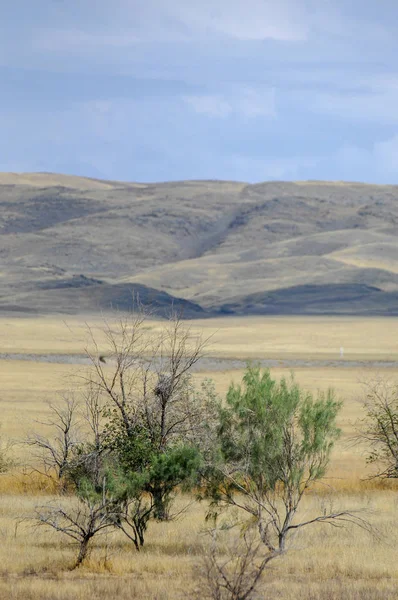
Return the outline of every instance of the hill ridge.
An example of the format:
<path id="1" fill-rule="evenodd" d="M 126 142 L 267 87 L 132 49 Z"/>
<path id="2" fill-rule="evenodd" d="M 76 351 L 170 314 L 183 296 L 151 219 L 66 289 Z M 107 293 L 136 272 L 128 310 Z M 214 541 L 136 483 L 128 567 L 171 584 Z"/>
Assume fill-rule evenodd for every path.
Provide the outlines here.
<path id="1" fill-rule="evenodd" d="M 0 173 L 0 308 L 18 306 L 45 312 L 70 310 L 83 311 L 95 310 L 121 301 L 127 286 L 146 286 L 164 302 L 189 301 L 191 315 L 211 315 L 232 310 L 240 314 L 264 311 L 264 299 L 273 294 L 273 311 L 288 309 L 301 315 L 305 309 L 301 286 L 308 286 L 320 312 L 363 311 L 376 310 L 376 292 L 363 289 L 360 299 L 352 300 L 354 286 L 377 287 L 381 314 L 390 314 L 397 302 L 398 278 L 398 186 L 366 184 L 358 182 L 267 182 L 251 183 L 215 180 L 150 183 L 121 182 L 50 173 Z M 329 285 L 346 286 L 339 302 L 327 299 Z M 82 285 L 91 279 L 102 284 Z M 278 290 L 292 290 L 281 295 L 277 295 Z M 313 301 L 307 296 L 308 307 Z"/>

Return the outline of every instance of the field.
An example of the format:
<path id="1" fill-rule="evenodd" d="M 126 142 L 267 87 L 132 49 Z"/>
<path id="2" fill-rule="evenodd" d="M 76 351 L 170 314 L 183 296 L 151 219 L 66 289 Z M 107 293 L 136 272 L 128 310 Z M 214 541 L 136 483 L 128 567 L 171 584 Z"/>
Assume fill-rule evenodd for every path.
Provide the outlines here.
<path id="1" fill-rule="evenodd" d="M 390 378 L 398 377 L 398 318 L 289 317 L 235 317 L 191 322 L 193 330 L 210 339 L 208 345 L 209 359 L 195 376 L 198 381 L 204 377 L 213 377 L 218 393 L 223 396 L 231 380 L 239 381 L 244 360 L 273 359 L 275 376 L 288 375 L 293 363 L 296 379 L 305 387 L 314 391 L 332 386 L 344 405 L 339 421 L 343 434 L 335 450 L 325 486 L 305 498 L 303 510 L 309 515 L 323 502 L 350 509 L 365 507 L 367 517 L 379 534 L 376 538 L 359 529 L 318 526 L 307 530 L 297 537 L 290 552 L 273 563 L 264 578 L 259 598 L 330 600 L 380 600 L 397 598 L 398 578 L 396 551 L 398 540 L 397 511 L 397 485 L 365 480 L 371 472 L 365 461 L 365 448 L 351 444 L 356 421 L 361 415 L 360 400 L 363 382 L 377 374 Z M 198 573 L 205 540 L 203 534 L 205 506 L 194 502 L 185 516 L 173 523 L 151 523 L 144 551 L 137 553 L 118 535 L 103 536 L 94 546 L 88 562 L 76 571 L 69 571 L 76 550 L 67 540 L 43 529 L 33 529 L 31 523 L 22 519 L 32 513 L 34 507 L 49 501 L 49 493 L 23 472 L 22 466 L 28 459 L 29 448 L 16 444 L 11 451 L 19 466 L 12 472 L 0 475 L 0 598 L 16 600 L 93 600 L 99 597 L 124 600 L 135 598 L 166 600 L 201 597 L 201 580 Z M 3 439 L 22 440 L 30 430 L 44 431 L 43 421 L 48 413 L 47 401 L 54 400 L 60 391 L 69 389 L 74 377 L 85 368 L 76 358 L 83 354 L 88 340 L 85 320 L 77 318 L 34 317 L 0 319 L 1 426 Z M 101 345 L 101 319 L 87 319 Z M 344 346 L 344 362 L 339 355 L 339 348 Z M 161 323 L 151 322 L 149 328 L 159 328 Z M 178 498 L 180 505 L 188 498 Z"/>

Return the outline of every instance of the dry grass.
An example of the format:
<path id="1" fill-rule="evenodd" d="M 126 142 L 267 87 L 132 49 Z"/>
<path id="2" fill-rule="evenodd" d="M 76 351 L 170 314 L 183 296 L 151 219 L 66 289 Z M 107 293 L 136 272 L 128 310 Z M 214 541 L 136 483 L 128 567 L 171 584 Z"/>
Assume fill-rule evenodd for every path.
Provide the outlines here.
<path id="1" fill-rule="evenodd" d="M 101 537 L 94 545 L 89 561 L 78 571 L 69 571 L 76 549 L 63 537 L 42 529 L 33 529 L 30 523 L 17 520 L 32 513 L 35 506 L 49 501 L 52 490 L 46 479 L 17 472 L 0 475 L 0 598 L 15 600 L 93 600 L 97 598 L 125 600 L 135 598 L 166 600 L 201 597 L 198 571 L 204 540 L 201 531 L 204 525 L 205 506 L 193 504 L 184 518 L 170 524 L 151 523 L 144 552 L 136 553 L 119 533 Z M 349 509 L 366 507 L 368 517 L 379 533 L 379 540 L 357 528 L 338 529 L 318 526 L 303 532 L 294 542 L 290 553 L 272 564 L 265 576 L 260 596 L 288 600 L 386 600 L 398 597 L 398 568 L 394 551 L 398 542 L 398 485 L 394 482 L 361 481 L 367 472 L 362 450 L 348 443 L 361 409 L 356 399 L 361 392 L 360 381 L 372 374 L 363 368 L 308 367 L 295 370 L 296 379 L 304 386 L 315 391 L 332 385 L 345 403 L 339 422 L 344 434 L 336 449 L 327 482 L 306 498 L 303 509 L 307 516 L 327 502 Z M 229 319 L 194 323 L 195 328 L 203 327 L 206 334 L 218 330 L 212 341 L 211 354 L 223 357 L 266 357 L 272 354 L 279 357 L 335 356 L 341 344 L 354 356 L 375 360 L 395 356 L 398 323 L 396 319 L 253 319 Z M 48 410 L 47 401 L 53 399 L 59 391 L 68 389 L 71 379 L 81 368 L 77 366 L 17 361 L 0 361 L 2 434 L 19 440 L 30 429 L 40 430 L 42 426 L 34 423 L 35 419 L 44 420 Z M 75 320 L 67 327 L 54 318 L 0 320 L 0 352 L 48 352 L 81 353 L 85 337 L 83 320 Z M 239 381 L 242 371 L 209 372 L 220 394 L 224 394 L 231 380 Z M 13 448 L 14 455 L 22 463 L 27 461 L 27 447 Z M 278 376 L 289 374 L 289 370 L 279 367 L 272 372 Z M 396 376 L 396 371 L 385 369 L 389 376 Z M 154 321 L 150 327 L 161 326 Z"/>
<path id="2" fill-rule="evenodd" d="M 236 317 L 196 320 L 189 323 L 193 331 L 209 338 L 208 353 L 219 358 L 232 358 L 253 359 L 260 358 L 337 360 L 339 356 L 339 348 L 344 346 L 346 360 L 398 360 L 398 350 L 396 342 L 398 335 L 398 317 L 375 317 L 369 318 L 337 317 L 280 317 Z M 104 319 L 96 316 L 62 318 L 49 316 L 37 318 L 0 318 L 0 353 L 65 354 L 81 354 L 89 339 L 87 333 L 87 322 L 89 322 L 101 346 L 105 339 L 101 332 Z M 162 322 L 150 321 L 147 326 L 153 330 L 162 327 Z"/>
<path id="3" fill-rule="evenodd" d="M 201 585 L 198 569 L 204 549 L 205 538 L 201 533 L 204 526 L 204 506 L 194 504 L 185 518 L 170 524 L 152 523 L 148 534 L 146 547 L 139 554 L 117 533 L 97 539 L 86 565 L 77 571 L 70 571 L 77 549 L 61 536 L 42 529 L 33 529 L 29 522 L 17 523 L 16 516 L 31 514 L 35 505 L 48 501 L 48 497 L 17 496 L 1 496 L 0 503 L 0 529 L 2 540 L 0 551 L 0 596 L 7 589 L 14 594 L 6 597 L 22 599 L 31 598 L 69 599 L 106 597 L 110 599 L 145 598 L 156 599 L 193 598 Z M 398 540 L 396 491 L 370 491 L 360 494 L 343 494 L 333 501 L 339 505 L 353 509 L 365 506 L 383 541 L 379 541 L 361 530 L 350 527 L 340 530 L 319 526 L 309 529 L 293 540 L 290 552 L 284 557 L 275 561 L 267 572 L 262 585 L 263 595 L 292 600 L 296 598 L 360 598 L 359 593 L 366 593 L 365 598 L 373 599 L 388 597 L 380 594 L 391 592 L 398 583 L 398 568 L 393 550 Z M 320 509 L 323 498 L 307 497 L 303 508 L 306 516 Z M 346 595 L 341 595 L 343 589 L 349 590 Z"/>

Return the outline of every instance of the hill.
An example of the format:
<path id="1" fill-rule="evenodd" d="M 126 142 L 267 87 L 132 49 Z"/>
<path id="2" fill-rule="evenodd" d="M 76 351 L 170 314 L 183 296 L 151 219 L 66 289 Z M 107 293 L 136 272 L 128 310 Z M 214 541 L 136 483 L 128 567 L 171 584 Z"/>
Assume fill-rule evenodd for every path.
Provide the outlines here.
<path id="1" fill-rule="evenodd" d="M 0 174 L 0 310 L 16 310 L 32 312 L 83 312 L 108 309 L 111 305 L 128 309 L 133 290 L 157 305 L 161 314 L 173 303 L 188 317 L 218 314 L 336 314 L 398 314 L 398 187 L 326 182 L 273 182 L 250 185 L 240 182 L 196 181 L 143 184 L 115 182 L 52 174 Z"/>

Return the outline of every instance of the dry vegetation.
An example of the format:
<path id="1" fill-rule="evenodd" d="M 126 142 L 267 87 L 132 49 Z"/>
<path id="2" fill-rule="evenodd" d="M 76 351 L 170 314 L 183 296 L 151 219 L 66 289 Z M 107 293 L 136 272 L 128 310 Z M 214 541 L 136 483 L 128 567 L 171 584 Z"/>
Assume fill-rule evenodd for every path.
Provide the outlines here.
<path id="1" fill-rule="evenodd" d="M 93 600 L 100 597 L 121 600 L 134 598 L 163 599 L 201 598 L 201 584 L 199 573 L 205 541 L 203 534 L 205 506 L 195 503 L 181 519 L 171 523 L 151 523 L 144 550 L 137 554 L 119 533 L 106 534 L 96 539 L 89 561 L 76 571 L 69 571 L 76 552 L 67 539 L 44 529 L 33 529 L 30 521 L 20 520 L 32 513 L 34 506 L 49 501 L 51 490 L 47 480 L 24 473 L 18 466 L 15 471 L 0 476 L 0 597 L 15 600 Z M 319 526 L 308 529 L 295 539 L 291 552 L 272 563 L 265 575 L 259 596 L 287 600 L 382 600 L 397 598 L 398 572 L 395 551 L 398 541 L 398 486 L 393 482 L 362 481 L 368 473 L 362 448 L 348 443 L 361 409 L 356 399 L 361 395 L 361 381 L 372 376 L 373 370 L 365 364 L 354 367 L 307 366 L 295 370 L 296 378 L 303 386 L 312 390 L 333 386 L 345 404 L 339 421 L 344 433 L 334 453 L 327 482 L 306 497 L 302 510 L 308 515 L 324 503 L 353 508 L 365 507 L 378 534 L 375 538 L 360 529 Z M 273 357 L 281 360 L 281 365 L 272 371 L 278 376 L 287 373 L 282 363 L 285 358 L 320 359 L 337 359 L 340 345 L 345 347 L 346 359 L 373 360 L 397 359 L 398 319 L 362 319 L 290 318 L 280 319 L 253 318 L 195 322 L 195 327 L 206 329 L 204 334 L 216 331 L 208 351 L 211 356 L 240 358 Z M 0 363 L 2 436 L 19 440 L 31 429 L 41 432 L 34 419 L 43 420 L 49 410 L 46 401 L 54 399 L 55 394 L 70 387 L 71 376 L 81 371 L 82 365 L 45 363 L 2 359 Z M 13 319 L 0 321 L 0 353 L 80 354 L 85 341 L 84 320 L 68 320 L 68 326 L 53 318 L 40 319 Z M 209 375 L 214 379 L 219 393 L 224 394 L 231 380 L 240 380 L 241 370 L 196 373 L 197 379 Z M 28 460 L 28 447 L 15 446 L 12 454 L 21 465 Z M 397 377 L 396 369 L 388 368 L 379 371 L 390 377 Z M 151 327 L 159 327 L 160 323 L 152 322 Z M 100 321 L 90 320 L 97 327 Z"/>

